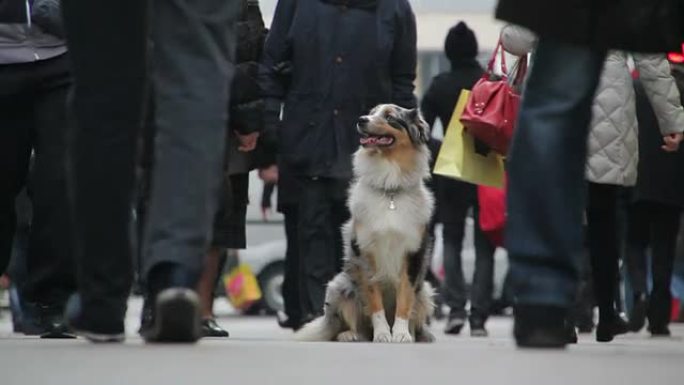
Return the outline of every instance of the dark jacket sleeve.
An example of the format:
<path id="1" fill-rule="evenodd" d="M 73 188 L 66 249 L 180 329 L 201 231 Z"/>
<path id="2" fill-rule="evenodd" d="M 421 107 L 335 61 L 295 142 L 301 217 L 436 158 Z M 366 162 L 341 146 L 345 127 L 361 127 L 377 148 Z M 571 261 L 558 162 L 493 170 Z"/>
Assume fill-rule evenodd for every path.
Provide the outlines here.
<path id="1" fill-rule="evenodd" d="M 437 103 L 435 99 L 436 83 L 434 78 L 425 94 L 421 103 L 421 111 L 425 120 L 430 128 L 432 130 L 437 117 Z M 443 121 L 442 124 L 446 124 Z"/>
<path id="2" fill-rule="evenodd" d="M 289 31 L 296 7 L 296 0 L 279 0 L 277 5 L 271 27 L 265 42 L 259 78 L 265 104 L 265 125 L 267 130 L 277 127 L 280 117 L 281 104 L 286 94 L 288 70 L 292 66 L 287 64 L 291 61 L 291 47 L 288 38 Z"/>
<path id="3" fill-rule="evenodd" d="M 417 54 L 417 37 L 415 16 L 407 0 L 400 3 L 400 10 L 397 20 L 396 34 L 394 37 L 394 45 L 392 55 L 392 75 L 393 89 L 392 98 L 394 103 L 405 108 L 415 108 L 417 104 L 414 92 L 414 83 L 416 76 Z"/>

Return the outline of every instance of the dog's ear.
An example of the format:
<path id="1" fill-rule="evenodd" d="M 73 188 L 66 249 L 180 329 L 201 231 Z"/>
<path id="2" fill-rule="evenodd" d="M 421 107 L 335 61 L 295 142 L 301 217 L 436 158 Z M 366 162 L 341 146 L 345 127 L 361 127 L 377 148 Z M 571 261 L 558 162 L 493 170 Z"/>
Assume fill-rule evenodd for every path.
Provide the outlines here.
<path id="1" fill-rule="evenodd" d="M 427 123 L 423 118 L 421 112 L 416 108 L 415 108 L 408 111 L 407 116 L 410 123 L 411 131 L 411 135 L 415 140 L 416 142 L 423 143 L 428 143 L 430 136 L 430 128 Z"/>

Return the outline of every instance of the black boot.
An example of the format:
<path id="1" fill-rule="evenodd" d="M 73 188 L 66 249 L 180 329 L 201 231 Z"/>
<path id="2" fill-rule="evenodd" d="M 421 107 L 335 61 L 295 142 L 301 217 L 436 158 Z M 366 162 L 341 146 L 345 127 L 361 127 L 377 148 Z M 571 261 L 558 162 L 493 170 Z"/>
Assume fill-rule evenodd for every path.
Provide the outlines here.
<path id="1" fill-rule="evenodd" d="M 566 324 L 568 309 L 556 306 L 538 305 L 516 305 L 515 310 L 515 316 L 514 335 L 518 347 L 525 348 L 529 348 L 560 349 L 565 348 L 568 343 L 568 338 Z"/>
<path id="2" fill-rule="evenodd" d="M 215 318 L 206 318 L 202 320 L 202 336 L 205 337 L 223 337 L 221 338 L 229 337 L 229 333 L 224 329 L 216 322 Z"/>
<path id="3" fill-rule="evenodd" d="M 627 321 L 613 311 L 612 311 L 607 314 L 600 314 L 599 321 L 596 331 L 596 340 L 599 342 L 609 342 L 613 340 L 615 336 L 627 333 L 630 329 Z"/>

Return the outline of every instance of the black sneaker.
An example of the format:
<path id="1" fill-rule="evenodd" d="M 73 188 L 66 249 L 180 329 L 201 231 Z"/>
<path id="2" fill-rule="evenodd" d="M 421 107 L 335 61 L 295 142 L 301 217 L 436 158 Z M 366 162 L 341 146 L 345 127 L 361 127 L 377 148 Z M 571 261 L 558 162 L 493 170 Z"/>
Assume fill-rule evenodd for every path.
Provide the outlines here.
<path id="1" fill-rule="evenodd" d="M 479 318 L 472 318 L 471 316 L 470 323 L 470 333 L 471 337 L 488 337 L 488 332 L 485 327 L 485 322 L 483 319 Z"/>
<path id="2" fill-rule="evenodd" d="M 202 320 L 202 336 L 205 337 L 223 337 L 221 338 L 229 337 L 229 333 L 224 328 L 220 327 L 214 318 L 206 318 Z"/>
<path id="3" fill-rule="evenodd" d="M 199 298 L 193 290 L 185 288 L 169 288 L 161 291 L 154 299 L 148 299 L 154 302 L 146 306 L 147 312 L 143 316 L 143 320 L 140 331 L 141 336 L 148 342 L 195 343 L 201 336 L 201 322 Z"/>
<path id="4" fill-rule="evenodd" d="M 39 313 L 40 324 L 43 331 L 40 335 L 40 338 L 45 339 L 75 339 L 76 336 L 67 325 L 64 318 L 64 306 L 52 305 L 35 305 Z"/>
<path id="5" fill-rule="evenodd" d="M 566 324 L 568 309 L 559 306 L 537 305 L 516 305 L 515 312 L 514 335 L 518 348 L 562 349 L 565 348 L 568 343 Z"/>
<path id="6" fill-rule="evenodd" d="M 450 335 L 459 335 L 464 326 L 466 321 L 465 317 L 456 315 L 450 314 L 447 321 L 444 333 Z"/>
<path id="7" fill-rule="evenodd" d="M 67 303 L 64 318 L 67 326 L 76 334 L 85 338 L 95 343 L 112 343 L 123 342 L 125 338 L 124 321 L 124 315 L 117 317 L 109 317 L 98 319 L 94 319 L 86 318 L 87 314 L 83 313 L 80 295 L 76 294 L 71 296 Z"/>

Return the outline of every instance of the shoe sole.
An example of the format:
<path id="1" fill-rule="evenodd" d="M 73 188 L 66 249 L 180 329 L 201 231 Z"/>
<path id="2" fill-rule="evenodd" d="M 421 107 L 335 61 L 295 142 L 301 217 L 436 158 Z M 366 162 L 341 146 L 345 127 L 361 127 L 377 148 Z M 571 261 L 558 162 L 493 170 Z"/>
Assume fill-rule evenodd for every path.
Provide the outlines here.
<path id="1" fill-rule="evenodd" d="M 150 331 L 143 336 L 147 342 L 162 343 L 193 343 L 199 340 L 201 335 L 201 321 L 199 305 L 199 299 L 196 293 L 190 289 L 180 288 L 171 288 L 161 292 L 157 297 L 155 312 L 155 323 Z"/>

